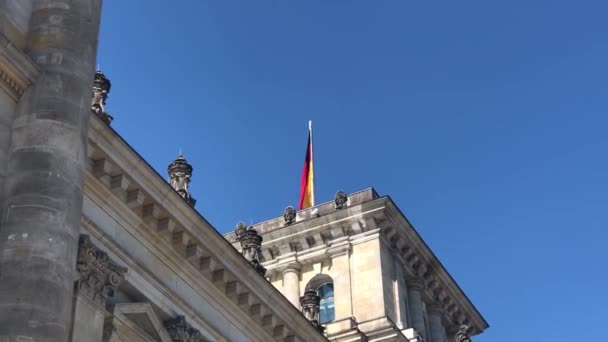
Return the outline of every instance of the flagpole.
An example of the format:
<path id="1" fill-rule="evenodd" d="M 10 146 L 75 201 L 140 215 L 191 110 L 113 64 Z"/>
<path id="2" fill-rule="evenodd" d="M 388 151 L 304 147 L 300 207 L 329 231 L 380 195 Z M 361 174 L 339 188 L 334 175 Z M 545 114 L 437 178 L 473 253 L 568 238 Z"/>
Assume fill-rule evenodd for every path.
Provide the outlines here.
<path id="1" fill-rule="evenodd" d="M 314 152 L 313 135 L 312 124 L 312 120 L 309 120 L 309 131 L 311 144 L 310 148 L 311 148 L 310 154 L 312 169 L 311 167 L 311 171 L 313 175 L 313 181 L 311 185 L 311 206 L 315 207 L 315 199 L 314 174 Z"/>

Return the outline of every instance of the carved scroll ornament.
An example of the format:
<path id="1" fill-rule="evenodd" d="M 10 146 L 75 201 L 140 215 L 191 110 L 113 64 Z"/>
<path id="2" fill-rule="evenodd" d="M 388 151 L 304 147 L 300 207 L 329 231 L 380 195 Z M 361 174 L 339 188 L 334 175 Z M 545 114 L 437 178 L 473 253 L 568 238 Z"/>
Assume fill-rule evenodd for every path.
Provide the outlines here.
<path id="1" fill-rule="evenodd" d="M 87 235 L 81 235 L 79 243 L 79 248 L 77 262 L 77 269 L 79 277 L 78 282 L 78 290 L 100 305 L 105 305 L 107 298 L 112 297 L 122 281 L 127 269 L 117 265 L 109 259 L 108 255 L 94 246 Z"/>

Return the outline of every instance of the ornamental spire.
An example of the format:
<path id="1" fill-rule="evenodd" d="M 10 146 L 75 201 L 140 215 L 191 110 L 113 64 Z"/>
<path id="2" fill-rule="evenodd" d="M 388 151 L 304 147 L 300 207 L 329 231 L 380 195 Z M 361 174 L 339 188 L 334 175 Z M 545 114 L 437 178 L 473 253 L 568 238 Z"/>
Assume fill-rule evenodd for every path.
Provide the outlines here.
<path id="1" fill-rule="evenodd" d="M 247 228 L 244 223 L 240 222 L 236 225 L 235 234 L 239 242 L 240 242 L 242 250 L 242 254 L 247 260 L 261 276 L 265 276 L 266 270 L 262 265 L 260 261 L 261 247 L 263 239 L 251 226 Z"/>
<path id="2" fill-rule="evenodd" d="M 196 201 L 191 195 L 189 189 L 189 185 L 193 170 L 193 167 L 189 164 L 180 151 L 180 153 L 177 158 L 168 166 L 169 182 L 171 186 L 190 206 L 194 207 Z"/>
<path id="3" fill-rule="evenodd" d="M 95 74 L 94 78 L 93 87 L 93 95 L 91 105 L 91 110 L 103 121 L 108 125 L 113 121 L 113 117 L 107 113 L 105 106 L 108 95 L 111 87 L 111 83 L 109 79 L 98 69 Z"/>
<path id="4" fill-rule="evenodd" d="M 305 317 L 318 329 L 322 332 L 324 328 L 319 324 L 320 298 L 315 290 L 309 290 L 311 289 L 305 291 L 303 296 L 299 298 L 302 312 Z"/>

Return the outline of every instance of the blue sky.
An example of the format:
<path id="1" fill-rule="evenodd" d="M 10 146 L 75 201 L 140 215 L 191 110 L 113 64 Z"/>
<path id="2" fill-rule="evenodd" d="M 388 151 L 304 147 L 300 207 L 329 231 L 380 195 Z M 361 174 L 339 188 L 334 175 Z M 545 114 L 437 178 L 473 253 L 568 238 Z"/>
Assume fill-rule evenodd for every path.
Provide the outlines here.
<path id="1" fill-rule="evenodd" d="M 195 168 L 192 185 L 198 209 L 221 233 L 232 229 L 239 220 L 255 222 L 279 216 L 287 205 L 296 205 L 309 118 L 314 121 L 317 201 L 330 201 L 337 190 L 352 192 L 371 186 L 393 198 L 491 325 L 475 342 L 508 341 L 519 337 L 528 341 L 595 340 L 605 335 L 608 279 L 607 273 L 608 205 L 607 117 L 608 107 L 608 4 L 604 1 L 353 1 L 181 0 L 171 7 L 166 1 L 105 1 L 98 63 L 114 84 L 107 105 L 115 120 L 112 126 L 162 174 L 181 148 Z"/>

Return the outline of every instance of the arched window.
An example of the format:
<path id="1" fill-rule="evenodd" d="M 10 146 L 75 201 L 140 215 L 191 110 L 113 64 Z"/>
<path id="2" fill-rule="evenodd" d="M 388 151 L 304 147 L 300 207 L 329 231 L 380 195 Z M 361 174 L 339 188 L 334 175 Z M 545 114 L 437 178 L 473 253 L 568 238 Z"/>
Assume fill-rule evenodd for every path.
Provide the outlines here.
<path id="1" fill-rule="evenodd" d="M 319 317 L 319 323 L 324 324 L 333 321 L 335 318 L 334 291 L 333 279 L 329 276 L 325 274 L 317 274 L 307 283 L 306 289 L 315 291 L 320 298 Z"/>
<path id="2" fill-rule="evenodd" d="M 326 283 L 317 288 L 317 293 L 321 300 L 320 300 L 319 323 L 322 324 L 333 321 L 335 317 L 334 294 L 334 290 L 333 283 Z"/>

